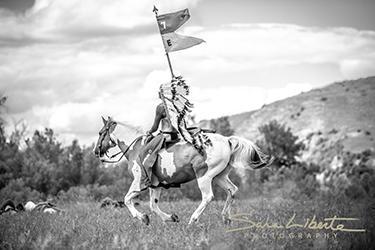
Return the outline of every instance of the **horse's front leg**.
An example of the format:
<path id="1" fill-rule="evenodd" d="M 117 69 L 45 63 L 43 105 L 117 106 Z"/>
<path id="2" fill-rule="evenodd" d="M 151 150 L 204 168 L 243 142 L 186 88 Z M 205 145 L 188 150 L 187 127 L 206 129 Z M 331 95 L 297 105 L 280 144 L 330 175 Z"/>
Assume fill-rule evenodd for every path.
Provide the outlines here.
<path id="1" fill-rule="evenodd" d="M 125 205 L 127 206 L 133 217 L 138 219 L 140 220 L 147 225 L 149 225 L 149 218 L 147 214 L 144 214 L 139 211 L 135 208 L 133 198 L 137 197 L 142 191 L 140 182 L 141 178 L 141 168 L 135 161 L 131 171 L 134 178 L 130 187 L 127 194 L 126 195 L 124 201 Z"/>
<path id="2" fill-rule="evenodd" d="M 134 179 L 128 192 L 125 197 L 124 202 L 127 207 L 131 213 L 133 217 L 138 219 L 147 225 L 149 225 L 149 218 L 147 214 L 144 214 L 139 211 L 135 208 L 133 199 L 138 196 L 141 192 L 142 191 L 138 191 L 137 188 L 135 188 L 133 187 L 137 185 L 137 182 L 136 184 Z"/>
<path id="3" fill-rule="evenodd" d="M 156 187 L 158 188 L 150 188 L 150 207 L 152 211 L 156 214 L 165 222 L 171 221 L 172 222 L 179 222 L 178 216 L 174 214 L 167 214 L 160 210 L 159 206 L 161 191 L 161 187 Z"/>

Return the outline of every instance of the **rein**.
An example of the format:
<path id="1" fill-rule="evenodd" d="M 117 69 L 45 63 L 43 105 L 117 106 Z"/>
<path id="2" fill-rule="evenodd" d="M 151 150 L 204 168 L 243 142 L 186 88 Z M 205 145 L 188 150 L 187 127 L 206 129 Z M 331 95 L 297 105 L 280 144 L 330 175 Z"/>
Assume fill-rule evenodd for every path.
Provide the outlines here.
<path id="1" fill-rule="evenodd" d="M 125 149 L 127 150 L 122 151 L 119 145 L 119 143 L 115 144 L 120 148 L 121 151 L 111 156 L 108 156 L 107 151 L 105 154 L 107 157 L 111 159 L 112 158 L 117 156 L 118 155 L 122 152 L 123 152 L 121 156 L 118 160 L 114 161 L 105 160 L 101 160 L 102 162 L 109 163 L 118 163 L 124 156 L 129 150 L 132 145 L 138 140 L 140 140 L 138 139 L 144 136 L 142 135 L 134 139 L 132 143 Z"/>

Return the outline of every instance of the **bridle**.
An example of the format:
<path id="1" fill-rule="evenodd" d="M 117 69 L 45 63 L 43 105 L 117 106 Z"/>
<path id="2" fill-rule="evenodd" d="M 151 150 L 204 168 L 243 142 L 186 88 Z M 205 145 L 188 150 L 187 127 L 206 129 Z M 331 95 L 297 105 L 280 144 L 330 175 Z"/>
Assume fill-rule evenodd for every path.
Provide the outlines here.
<path id="1" fill-rule="evenodd" d="M 122 153 L 122 154 L 119 159 L 114 161 L 104 160 L 104 159 L 100 161 L 107 163 L 117 163 L 122 160 L 122 159 L 129 150 L 134 143 L 144 136 L 145 135 L 141 135 L 139 136 L 133 140 L 133 141 L 123 152 L 121 149 L 119 145 L 118 146 L 119 142 L 117 144 L 110 136 L 110 140 L 114 145 L 119 147 L 120 148 L 120 152 L 117 153 L 112 155 L 113 156 L 108 156 L 107 152 L 105 154 L 109 159 L 113 158 Z M 109 132 L 109 128 L 107 128 L 106 132 Z"/>

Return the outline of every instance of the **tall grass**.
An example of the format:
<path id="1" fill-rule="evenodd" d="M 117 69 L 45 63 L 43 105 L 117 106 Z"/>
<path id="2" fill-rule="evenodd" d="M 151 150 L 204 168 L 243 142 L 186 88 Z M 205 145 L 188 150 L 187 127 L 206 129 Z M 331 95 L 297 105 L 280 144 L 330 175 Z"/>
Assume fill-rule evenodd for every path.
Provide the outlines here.
<path id="1" fill-rule="evenodd" d="M 374 233 L 375 205 L 367 202 L 353 203 L 346 199 L 338 199 L 327 201 L 295 201 L 280 199 L 254 199 L 237 201 L 232 210 L 232 214 L 247 213 L 252 213 L 245 218 L 254 222 L 284 225 L 296 214 L 293 222 L 302 224 L 315 215 L 317 223 L 331 217 L 358 218 L 358 221 L 348 221 L 340 222 L 347 228 L 366 229 L 366 232 L 341 232 L 328 229 L 315 230 L 304 228 L 294 227 L 289 229 L 261 228 L 254 228 L 231 232 L 226 231 L 251 225 L 243 221 L 232 221 L 231 225 L 224 225 L 221 220 L 221 210 L 224 202 L 218 201 L 212 202 L 203 214 L 198 223 L 192 226 L 188 226 L 188 222 L 192 213 L 199 203 L 185 200 L 180 202 L 160 203 L 161 209 L 167 212 L 176 213 L 180 218 L 180 223 L 163 223 L 156 215 L 152 214 L 146 202 L 141 202 L 138 209 L 150 215 L 151 222 L 148 227 L 132 217 L 127 209 L 112 208 L 102 209 L 94 202 L 60 204 L 66 210 L 59 214 L 45 214 L 38 212 L 28 212 L 13 214 L 3 214 L 0 218 L 0 249 L 7 249 L 268 249 L 370 249 L 374 244 Z"/>

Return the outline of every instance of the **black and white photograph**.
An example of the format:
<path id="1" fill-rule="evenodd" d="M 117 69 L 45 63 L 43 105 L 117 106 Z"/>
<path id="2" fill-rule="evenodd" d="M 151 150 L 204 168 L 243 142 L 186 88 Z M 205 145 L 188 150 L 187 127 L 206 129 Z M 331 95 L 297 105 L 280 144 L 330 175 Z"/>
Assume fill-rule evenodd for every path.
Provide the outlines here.
<path id="1" fill-rule="evenodd" d="M 140 0 L 0 0 L 0 249 L 170 249 L 233 250 L 324 249 L 337 250 L 374 249 L 375 238 L 375 0 L 369 0 Z"/>

